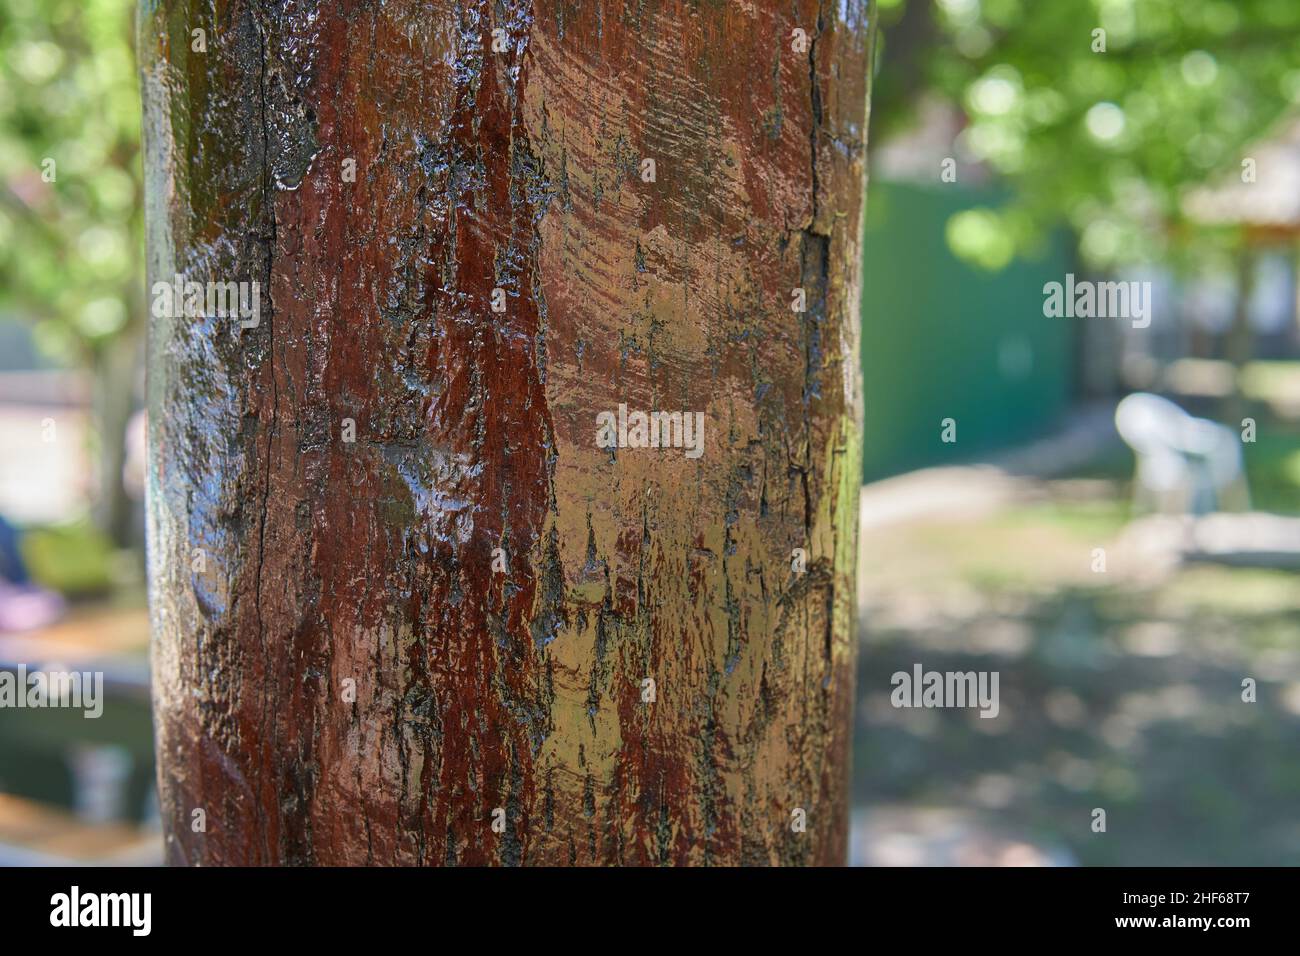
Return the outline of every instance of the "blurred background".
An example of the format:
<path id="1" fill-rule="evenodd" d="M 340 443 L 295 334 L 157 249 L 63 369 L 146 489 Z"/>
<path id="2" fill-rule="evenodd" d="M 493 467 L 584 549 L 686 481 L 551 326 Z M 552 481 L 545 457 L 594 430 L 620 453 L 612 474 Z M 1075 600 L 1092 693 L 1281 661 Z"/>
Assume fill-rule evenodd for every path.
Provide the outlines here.
<path id="1" fill-rule="evenodd" d="M 1297 864 L 1300 860 L 1300 329 L 1297 320 L 1297 236 L 1300 229 L 1300 5 L 1290 0 L 881 0 L 862 302 L 866 422 L 860 565 L 861 630 L 852 853 L 855 862 L 1081 865 Z M 890 676 L 920 663 L 928 670 L 999 672 L 1002 711 L 991 721 L 973 711 L 894 709 Z M 1077 280 L 1150 282 L 1150 327 L 1121 318 L 1045 317 L 1044 285 Z M 1107 832 L 1092 832 L 1092 809 L 1106 809 Z M 1255 680 L 1255 702 L 1243 701 L 1243 680 Z M 943 420 L 952 419 L 956 441 L 944 442 Z"/>
<path id="2" fill-rule="evenodd" d="M 860 567 L 861 640 L 851 860 L 865 864 L 1297 864 L 1300 855 L 1300 355 L 1300 4 L 1286 0 L 880 0 L 864 274 L 862 347 L 866 413 Z M 72 710 L 0 711 L 0 862 L 158 862 L 143 586 L 141 362 L 145 319 L 138 97 L 130 0 L 0 0 L 0 668 L 49 665 L 104 671 L 108 703 L 97 721 Z M 894 709 L 890 675 L 923 668 L 1000 673 L 1000 717 L 982 721 L 973 710 Z M 1151 283 L 1151 321 L 1045 316 L 1044 285 L 1067 279 Z M 1107 809 L 1107 833 L 1092 832 L 1093 808 Z"/>
<path id="3" fill-rule="evenodd" d="M 0 864 L 55 862 L 152 862 L 162 858 L 155 825 L 147 656 L 148 625 L 143 582 L 142 429 L 143 341 L 147 311 L 143 270 L 140 105 L 133 47 L 132 0 L 1 0 L 0 25 L 0 666 L 103 671 L 106 702 L 100 719 L 84 719 L 79 709 L 46 709 L 35 719 L 30 711 L 0 708 Z"/>

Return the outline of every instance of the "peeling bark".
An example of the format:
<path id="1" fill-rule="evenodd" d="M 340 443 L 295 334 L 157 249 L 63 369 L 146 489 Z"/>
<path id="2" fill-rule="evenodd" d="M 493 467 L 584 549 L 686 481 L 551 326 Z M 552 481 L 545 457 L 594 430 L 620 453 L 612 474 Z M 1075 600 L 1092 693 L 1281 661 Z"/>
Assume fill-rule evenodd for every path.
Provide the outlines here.
<path id="1" fill-rule="evenodd" d="M 853 687 L 854 566 L 860 430 L 857 345 L 859 253 L 870 39 L 866 2 L 501 2 L 398 0 L 333 4 L 159 0 L 141 11 L 150 282 L 258 281 L 260 325 L 220 316 L 155 316 L 149 333 L 150 553 L 160 785 L 169 859 L 176 864 L 786 864 L 843 862 Z M 598 448 L 596 417 L 619 407 L 704 412 L 703 455 L 672 448 Z M 804 288 L 806 311 L 792 311 L 794 289 Z"/>

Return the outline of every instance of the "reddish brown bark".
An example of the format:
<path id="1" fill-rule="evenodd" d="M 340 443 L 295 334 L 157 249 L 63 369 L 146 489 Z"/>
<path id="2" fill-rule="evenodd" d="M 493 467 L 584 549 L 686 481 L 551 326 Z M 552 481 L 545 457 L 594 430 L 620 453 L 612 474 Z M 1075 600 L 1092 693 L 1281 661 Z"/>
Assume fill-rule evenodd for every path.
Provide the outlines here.
<path id="1" fill-rule="evenodd" d="M 332 4 L 217 3 L 171 0 L 142 15 L 151 281 L 260 281 L 262 322 L 253 329 L 223 317 L 155 318 L 150 341 L 151 539 L 156 720 L 169 859 L 178 863 L 839 863 L 845 852 L 848 742 L 852 717 L 853 567 L 858 472 L 857 279 L 870 33 L 865 3 L 479 3 L 451 0 Z M 704 454 L 690 459 L 679 449 L 596 447 L 596 415 L 618 408 L 703 411 Z M 793 549 L 807 551 L 806 571 L 791 570 Z M 794 289 L 805 290 L 807 311 L 791 311 Z M 193 29 L 206 30 L 206 53 L 193 50 Z"/>

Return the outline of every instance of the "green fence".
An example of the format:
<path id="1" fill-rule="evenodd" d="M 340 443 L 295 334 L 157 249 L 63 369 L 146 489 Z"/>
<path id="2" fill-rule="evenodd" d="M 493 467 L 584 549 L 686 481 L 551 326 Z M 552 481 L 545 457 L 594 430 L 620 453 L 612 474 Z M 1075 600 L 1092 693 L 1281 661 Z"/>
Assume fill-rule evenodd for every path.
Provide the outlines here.
<path id="1" fill-rule="evenodd" d="M 945 241 L 945 227 L 952 214 L 973 206 L 997 204 L 1001 197 L 955 184 L 930 187 L 875 181 L 870 188 L 864 248 L 862 353 L 865 403 L 864 480 L 871 480 L 923 466 L 952 462 L 1033 438 L 1048 430 L 1065 408 L 1072 390 L 1073 338 L 1067 321 L 1043 317 L 1043 283 L 1062 280 L 1069 267 L 1068 249 L 1061 238 L 1049 243 L 1038 261 L 1015 261 L 996 274 L 966 264 L 954 256 Z M 950 418 L 956 422 L 956 443 L 943 443 L 941 421 Z"/>

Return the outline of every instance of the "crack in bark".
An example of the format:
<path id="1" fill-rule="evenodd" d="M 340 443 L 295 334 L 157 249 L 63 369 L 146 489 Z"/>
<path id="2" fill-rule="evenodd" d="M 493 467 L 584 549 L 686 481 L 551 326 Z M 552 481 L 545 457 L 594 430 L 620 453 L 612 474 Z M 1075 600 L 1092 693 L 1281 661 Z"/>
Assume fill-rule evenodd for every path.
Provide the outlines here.
<path id="1" fill-rule="evenodd" d="M 274 439 L 274 418 L 278 402 L 274 396 L 276 385 L 274 365 L 274 345 L 273 324 L 270 320 L 273 312 L 272 289 L 275 248 L 275 225 L 274 198 L 270 174 L 270 138 L 268 126 L 266 96 L 266 72 L 269 53 L 268 29 L 261 14 L 252 16 L 257 28 L 259 47 L 258 103 L 262 146 L 262 187 L 264 210 L 270 210 L 271 237 L 258 237 L 266 249 L 266 281 L 268 334 L 271 339 L 268 360 L 273 393 L 271 426 L 267 430 L 266 452 L 261 465 L 264 473 L 257 542 L 258 559 L 255 574 L 255 608 L 259 643 L 263 660 L 263 673 L 268 673 L 265 624 L 262 609 L 263 572 L 265 557 L 265 534 L 269 505 L 271 464 Z M 259 798 L 257 804 L 261 822 L 263 851 L 267 859 L 271 858 L 264 804 Z M 263 687 L 261 706 L 261 728 L 259 736 L 265 741 L 270 696 Z M 261 763 L 261 773 L 265 775 L 265 764 Z"/>

